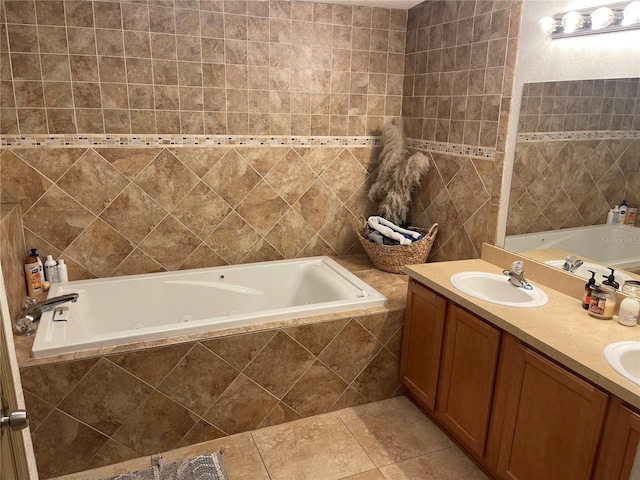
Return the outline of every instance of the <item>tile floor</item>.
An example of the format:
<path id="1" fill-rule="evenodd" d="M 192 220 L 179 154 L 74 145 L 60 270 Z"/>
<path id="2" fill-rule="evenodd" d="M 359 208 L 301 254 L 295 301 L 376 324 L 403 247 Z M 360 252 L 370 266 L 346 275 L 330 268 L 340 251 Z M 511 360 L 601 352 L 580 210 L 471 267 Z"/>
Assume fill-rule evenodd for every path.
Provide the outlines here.
<path id="1" fill-rule="evenodd" d="M 231 436 L 163 453 L 163 458 L 166 463 L 220 449 L 224 452 L 224 464 L 231 480 L 436 480 L 478 480 L 487 478 L 450 440 L 404 396 L 385 400 Z M 150 466 L 150 457 L 145 457 L 118 464 L 56 478 L 56 480 L 94 480 Z"/>

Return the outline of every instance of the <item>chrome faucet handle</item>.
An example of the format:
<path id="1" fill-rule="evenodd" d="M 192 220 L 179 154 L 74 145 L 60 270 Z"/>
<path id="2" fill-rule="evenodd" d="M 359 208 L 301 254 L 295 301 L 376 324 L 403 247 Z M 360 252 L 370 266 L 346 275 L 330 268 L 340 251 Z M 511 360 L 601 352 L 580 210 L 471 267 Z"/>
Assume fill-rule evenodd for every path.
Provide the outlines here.
<path id="1" fill-rule="evenodd" d="M 511 270 L 517 275 L 522 275 L 523 273 L 523 261 L 519 260 L 518 261 L 514 261 L 511 265 Z"/>

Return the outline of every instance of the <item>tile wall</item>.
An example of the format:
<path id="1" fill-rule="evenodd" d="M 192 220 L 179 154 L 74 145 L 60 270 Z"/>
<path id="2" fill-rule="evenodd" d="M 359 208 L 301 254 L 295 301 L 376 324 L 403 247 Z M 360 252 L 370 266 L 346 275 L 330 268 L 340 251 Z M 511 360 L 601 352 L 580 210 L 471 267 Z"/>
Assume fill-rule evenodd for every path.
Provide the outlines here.
<path id="1" fill-rule="evenodd" d="M 640 78 L 627 78 L 625 79 L 607 79 L 535 83 L 524 85 L 519 126 L 519 133 L 538 132 L 547 132 L 633 130 L 640 130 Z"/>
<path id="2" fill-rule="evenodd" d="M 373 133 L 387 117 L 401 115 L 406 23 L 407 13 L 403 10 L 270 0 L 168 0 L 135 2 L 58 0 L 4 0 L 0 43 L 2 134 L 125 134 L 332 135 L 364 135 Z"/>
<path id="3" fill-rule="evenodd" d="M 562 228 L 585 226 L 605 223 L 608 210 L 626 199 L 629 204 L 640 205 L 640 161 L 637 154 L 640 149 L 640 139 L 599 139 L 588 140 L 553 139 L 536 141 L 518 140 L 510 196 L 507 235 L 538 232 Z"/>
<path id="4" fill-rule="evenodd" d="M 425 188 L 418 192 L 412 210 L 412 217 L 417 224 L 439 223 L 440 230 L 433 256 L 434 261 L 478 257 L 482 242 L 495 243 L 498 211 L 508 121 L 510 112 L 521 9 L 521 1 L 478 1 L 427 1 L 409 10 L 405 64 L 403 113 L 412 145 L 437 149 Z"/>
<path id="5" fill-rule="evenodd" d="M 507 235 L 529 233 L 605 223 L 608 210 L 626 199 L 631 204 L 640 204 L 640 161 L 637 154 L 640 148 L 640 79 L 635 78 L 534 83 L 524 86 L 515 159 L 510 193 Z"/>
<path id="6" fill-rule="evenodd" d="M 0 264 L 2 268 L 2 275 L 7 294 L 8 308 L 12 320 L 18 316 L 23 300 L 26 296 L 26 284 L 24 270 L 23 257 L 25 253 L 24 237 L 22 233 L 22 228 L 21 213 L 17 204 L 0 204 Z"/>
<path id="7" fill-rule="evenodd" d="M 38 248 L 40 253 L 66 259 L 71 280 L 321 255 L 339 256 L 362 252 L 354 227 L 357 216 L 370 214 L 375 208 L 366 197 L 370 182 L 370 172 L 377 156 L 375 147 L 280 147 L 276 146 L 196 147 L 181 146 L 173 148 L 14 148 L 5 150 L 0 156 L 1 199 L 3 203 L 18 203 L 21 207 L 27 248 Z"/>
<path id="8" fill-rule="evenodd" d="M 262 331 L 86 359 L 21 368 L 21 375 L 30 421 L 39 474 L 45 478 L 97 467 L 317 414 L 392 397 L 404 393 L 398 375 L 404 309 L 305 325 Z"/>

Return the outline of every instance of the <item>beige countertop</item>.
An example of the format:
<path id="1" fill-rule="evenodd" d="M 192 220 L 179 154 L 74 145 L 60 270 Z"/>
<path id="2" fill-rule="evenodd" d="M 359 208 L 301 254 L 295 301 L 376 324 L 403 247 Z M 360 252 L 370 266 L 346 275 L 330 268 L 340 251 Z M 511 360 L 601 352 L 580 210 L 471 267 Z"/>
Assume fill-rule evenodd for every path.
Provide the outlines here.
<path id="1" fill-rule="evenodd" d="M 603 348 L 614 342 L 628 340 L 640 341 L 640 326 L 630 327 L 621 326 L 616 320 L 600 320 L 592 317 L 582 308 L 580 299 L 559 292 L 534 280 L 529 280 L 533 285 L 542 289 L 550 299 L 545 306 L 533 308 L 518 308 L 503 306 L 476 299 L 457 290 L 448 279 L 455 273 L 465 271 L 477 271 L 501 274 L 502 268 L 481 259 L 474 259 L 407 266 L 404 271 L 414 279 L 488 321 L 604 389 L 640 409 L 640 387 L 616 372 L 606 361 L 603 355 Z"/>

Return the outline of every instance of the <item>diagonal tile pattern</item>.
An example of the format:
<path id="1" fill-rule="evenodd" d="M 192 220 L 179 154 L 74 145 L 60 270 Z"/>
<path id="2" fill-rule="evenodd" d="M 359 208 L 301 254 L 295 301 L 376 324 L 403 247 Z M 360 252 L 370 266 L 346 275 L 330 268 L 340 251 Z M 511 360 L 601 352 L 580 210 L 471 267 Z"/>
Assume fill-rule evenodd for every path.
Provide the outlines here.
<path id="1" fill-rule="evenodd" d="M 640 198 L 634 185 L 640 177 L 635 161 L 629 161 L 629 156 L 639 148 L 639 141 L 624 139 L 592 140 L 562 140 L 519 141 L 516 153 L 510 199 L 507 235 L 538 232 L 554 229 L 592 225 L 606 222 L 606 212 L 624 198 L 631 204 L 639 204 Z"/>
<path id="2" fill-rule="evenodd" d="M 328 480 L 400 480 L 435 479 L 486 480 L 486 476 L 461 450 L 454 445 L 404 396 L 369 404 L 342 409 L 336 412 L 297 420 L 284 425 L 272 426 L 249 432 L 212 440 L 196 445 L 176 449 L 162 453 L 163 458 L 169 462 L 222 450 L 225 469 L 231 478 L 258 480 L 284 478 Z M 130 472 L 147 467 L 150 463 L 150 457 L 142 457 L 111 466 L 61 477 L 55 480 L 98 480 L 119 473 Z M 375 461 L 380 459 L 382 466 Z"/>
<path id="3" fill-rule="evenodd" d="M 404 311 L 401 305 L 397 310 L 374 314 L 363 312 L 360 316 L 337 318 L 305 325 L 272 329 L 113 354 L 94 358 L 27 367 L 21 370 L 26 402 L 32 416 L 32 427 L 39 469 L 44 478 L 126 460 L 131 458 L 303 418 L 402 394 L 398 379 L 399 363 L 397 348 L 401 336 Z M 80 445 L 74 436 L 57 436 L 59 427 L 65 432 L 76 431 L 82 440 Z M 406 291 L 406 279 L 402 285 Z"/>
<path id="4" fill-rule="evenodd" d="M 368 181 L 370 176 L 363 166 L 373 156 L 373 147 L 234 147 L 220 146 L 160 149 L 120 148 L 52 149 L 61 166 L 55 169 L 32 149 L 6 150 L 0 154 L 0 182 L 17 186 L 1 192 L 3 202 L 20 202 L 28 246 L 67 259 L 71 279 L 78 279 L 150 272 L 324 254 L 335 256 L 361 252 L 353 226 L 355 217 L 362 214 L 360 201 L 351 201 L 351 194 Z"/>

